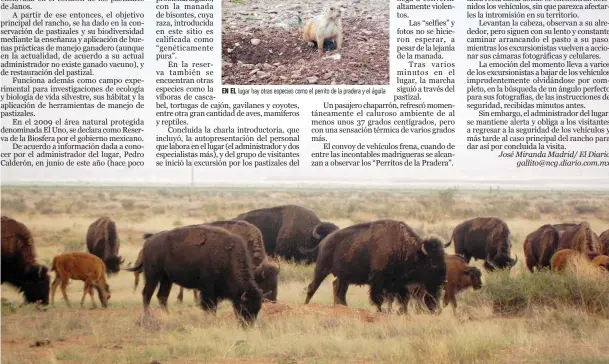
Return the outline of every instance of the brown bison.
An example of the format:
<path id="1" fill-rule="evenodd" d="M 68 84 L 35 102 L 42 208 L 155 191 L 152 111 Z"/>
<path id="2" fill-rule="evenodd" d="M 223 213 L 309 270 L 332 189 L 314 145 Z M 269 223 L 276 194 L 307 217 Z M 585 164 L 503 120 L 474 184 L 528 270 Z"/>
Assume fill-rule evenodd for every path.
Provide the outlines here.
<path id="1" fill-rule="evenodd" d="M 108 274 L 110 275 L 119 272 L 120 266 L 124 261 L 118 254 L 120 243 L 115 223 L 108 216 L 102 216 L 90 225 L 87 232 L 86 239 L 87 248 L 88 252 L 98 257 L 103 260 Z"/>
<path id="2" fill-rule="evenodd" d="M 484 261 L 484 268 L 488 271 L 492 271 L 496 269 L 510 269 L 518 262 L 518 257 L 511 258 L 511 233 L 506 223 L 497 217 L 479 217 L 467 220 L 461 223 L 454 228 L 451 239 L 447 245 L 454 241 L 455 247 L 455 253 L 461 255 L 468 265 L 472 257 L 476 260 L 480 259 Z"/>
<path id="3" fill-rule="evenodd" d="M 600 256 L 596 256 L 592 261 L 593 264 L 599 267 L 603 268 L 608 271 L 609 271 L 609 256 L 605 255 L 598 255 Z"/>
<path id="4" fill-rule="evenodd" d="M 558 229 L 554 225 L 546 224 L 540 227 L 526 236 L 523 246 L 527 267 L 531 273 L 536 267 L 538 271 L 545 267 L 549 268 L 551 266 L 550 259 L 557 249 L 560 233 Z"/>
<path id="5" fill-rule="evenodd" d="M 18 291 L 23 294 L 26 303 L 40 303 L 46 306 L 49 302 L 49 287 L 50 279 L 47 267 L 36 262 L 36 252 L 33 237 L 30 231 L 24 224 L 6 216 L 1 216 L 1 283 L 7 282 L 17 288 Z"/>
<path id="6" fill-rule="evenodd" d="M 96 305 L 93 293 L 93 287 L 97 290 L 100 302 L 105 309 L 111 296 L 109 286 L 106 280 L 106 268 L 103 261 L 95 255 L 83 252 L 73 252 L 59 255 L 53 259 L 51 271 L 56 271 L 56 276 L 52 284 L 51 293 L 51 303 L 54 303 L 54 298 L 57 286 L 61 285 L 61 291 L 66 304 L 70 307 L 71 305 L 67 295 L 66 289 L 70 279 L 84 281 L 83 295 L 80 304 L 83 307 L 87 292 L 90 296 L 94 309 Z"/>
<path id="7" fill-rule="evenodd" d="M 362 285 L 367 283 L 370 287 L 370 298 L 380 313 L 385 294 L 395 294 L 405 312 L 409 299 L 408 284 L 423 284 L 429 294 L 425 298 L 425 303 L 430 311 L 435 311 L 440 290 L 446 279 L 446 265 L 444 261 L 444 247 L 438 238 L 433 237 L 422 239 L 406 224 L 395 220 L 385 219 L 354 225 L 331 233 L 321 242 L 315 268 L 313 281 L 308 286 L 305 304 L 309 302 L 324 279 L 330 274 L 337 277 L 335 300 L 338 304 L 347 305 L 346 294 L 350 284 Z"/>
<path id="8" fill-rule="evenodd" d="M 600 234 L 599 239 L 601 241 L 602 247 L 602 254 L 607 255 L 609 255 L 609 228 L 602 233 Z"/>
<path id="9" fill-rule="evenodd" d="M 602 253 L 602 245 L 598 236 L 593 232 L 588 223 L 584 221 L 574 226 L 567 228 L 561 236 L 558 243 L 557 250 L 564 249 L 574 249 L 583 253 L 592 252 Z"/>
<path id="10" fill-rule="evenodd" d="M 258 227 L 262 234 L 266 252 L 272 257 L 281 257 L 287 260 L 292 260 L 308 264 L 315 261 L 319 242 L 330 233 L 338 229 L 335 224 L 328 222 L 322 222 L 313 211 L 297 205 L 285 205 L 276 207 L 253 210 L 239 215 L 232 220 L 244 220 Z"/>
<path id="11" fill-rule="evenodd" d="M 577 257 L 583 257 L 590 261 L 599 256 L 601 256 L 600 253 L 590 251 L 583 253 L 577 250 L 573 249 L 561 249 L 555 252 L 551 259 L 551 269 L 556 271 L 560 271 L 564 270 L 571 260 Z"/>
<path id="12" fill-rule="evenodd" d="M 149 307 L 153 293 L 160 284 L 157 297 L 163 309 L 167 310 L 167 301 L 173 282 L 187 289 L 198 289 L 200 294 L 200 305 L 205 311 L 216 312 L 220 299 L 231 299 L 235 312 L 244 324 L 254 323 L 262 305 L 262 292 L 256 285 L 253 274 L 254 268 L 244 240 L 239 236 L 221 228 L 203 225 L 192 225 L 159 232 L 149 237 L 144 244 L 141 262 L 132 268 L 125 268 L 130 271 L 143 270 L 145 277 L 145 285 L 143 293 L 144 314 L 150 314 Z"/>
<path id="13" fill-rule="evenodd" d="M 205 224 L 212 226 L 223 228 L 242 237 L 247 244 L 247 250 L 251 257 L 254 268 L 254 275 L 256 283 L 263 293 L 263 298 L 272 302 L 277 302 L 278 287 L 278 283 L 280 268 L 279 264 L 275 262 L 267 255 L 261 231 L 254 225 L 243 220 L 224 220 Z"/>
<path id="14" fill-rule="evenodd" d="M 443 303 L 445 308 L 450 302 L 455 314 L 457 307 L 456 296 L 457 294 L 471 287 L 474 290 L 478 290 L 482 287 L 481 272 L 477 267 L 468 266 L 463 257 L 456 255 L 446 255 L 444 258 L 446 265 L 446 282 L 444 286 L 444 296 Z M 420 300 L 423 298 L 424 288 L 419 286 L 411 286 L 409 289 L 410 294 Z M 391 311 L 392 303 L 395 295 L 389 295 L 387 298 L 389 302 L 389 311 Z"/>

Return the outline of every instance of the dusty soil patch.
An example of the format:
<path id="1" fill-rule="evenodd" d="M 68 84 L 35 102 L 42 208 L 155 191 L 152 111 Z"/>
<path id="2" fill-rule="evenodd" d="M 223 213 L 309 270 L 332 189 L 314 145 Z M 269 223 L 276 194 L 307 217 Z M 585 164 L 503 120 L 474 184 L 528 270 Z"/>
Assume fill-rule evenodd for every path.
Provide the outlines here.
<path id="1" fill-rule="evenodd" d="M 266 28 L 258 27 L 248 31 L 226 30 L 222 34 L 223 75 L 222 79 L 224 84 L 344 84 L 383 85 L 389 83 L 389 37 L 386 29 L 379 29 L 377 24 L 364 20 L 350 18 L 343 21 L 344 34 L 343 47 L 337 51 L 334 43 L 326 43 L 324 54 L 319 56 L 316 48 L 302 41 L 297 29 Z M 251 39 L 259 39 L 260 43 L 253 45 Z"/>

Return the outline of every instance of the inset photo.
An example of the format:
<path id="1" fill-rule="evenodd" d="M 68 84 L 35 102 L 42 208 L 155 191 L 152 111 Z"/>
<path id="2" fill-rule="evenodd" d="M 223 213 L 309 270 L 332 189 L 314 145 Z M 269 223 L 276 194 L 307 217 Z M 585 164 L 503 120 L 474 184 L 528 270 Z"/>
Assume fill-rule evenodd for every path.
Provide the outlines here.
<path id="1" fill-rule="evenodd" d="M 351 0 L 339 2 L 323 1 L 224 0 L 222 4 L 222 83 L 226 85 L 307 85 L 313 84 L 336 85 L 389 85 L 389 48 L 390 44 L 389 29 L 389 0 Z"/>

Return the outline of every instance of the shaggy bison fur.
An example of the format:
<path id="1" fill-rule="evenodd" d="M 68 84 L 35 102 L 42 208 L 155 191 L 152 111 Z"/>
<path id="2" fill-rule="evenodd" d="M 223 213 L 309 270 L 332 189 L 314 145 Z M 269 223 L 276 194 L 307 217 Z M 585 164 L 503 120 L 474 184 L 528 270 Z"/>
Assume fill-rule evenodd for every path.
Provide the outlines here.
<path id="1" fill-rule="evenodd" d="M 601 242 L 602 246 L 602 254 L 607 255 L 609 255 L 609 228 L 602 233 L 600 234 L 599 238 Z"/>
<path id="2" fill-rule="evenodd" d="M 262 305 L 262 293 L 255 283 L 253 272 L 254 268 L 244 240 L 239 236 L 221 228 L 202 225 L 192 225 L 159 232 L 149 237 L 144 244 L 141 262 L 125 270 L 134 271 L 143 269 L 145 280 L 145 286 L 143 290 L 143 304 L 145 314 L 149 314 L 150 299 L 159 284 L 157 297 L 162 307 L 167 311 L 167 301 L 173 282 L 187 289 L 197 289 L 200 293 L 200 305 L 205 311 L 216 312 L 219 301 L 223 299 L 231 300 L 235 312 L 244 324 L 254 323 Z"/>
<path id="3" fill-rule="evenodd" d="M 338 304 L 348 305 L 345 298 L 349 284 L 361 285 L 366 284 L 370 286 L 370 298 L 380 313 L 385 294 L 395 294 L 405 312 L 409 299 L 408 284 L 422 284 L 430 294 L 425 297 L 425 302 L 429 310 L 435 311 L 440 290 L 446 279 L 446 265 L 444 261 L 444 247 L 440 240 L 434 237 L 422 239 L 405 223 L 395 220 L 385 219 L 355 225 L 333 232 L 321 242 L 315 268 L 313 280 L 308 286 L 305 304 L 309 302 L 324 279 L 330 274 L 337 277 L 335 296 Z"/>
<path id="4" fill-rule="evenodd" d="M 106 267 L 106 270 L 109 275 L 117 273 L 120 271 L 120 266 L 124 261 L 118 254 L 120 245 L 120 241 L 117 232 L 116 224 L 108 216 L 102 216 L 96 220 L 89 226 L 86 237 L 87 248 L 88 252 L 102 259 Z"/>
<path id="5" fill-rule="evenodd" d="M 574 226 L 567 228 L 561 236 L 559 240 L 557 249 L 574 249 L 583 253 L 592 252 L 602 253 L 602 245 L 599 238 L 592 230 L 589 224 L 584 221 Z"/>
<path id="6" fill-rule="evenodd" d="M 496 269 L 511 269 L 517 262 L 518 258 L 511 258 L 511 233 L 506 223 L 497 217 L 478 217 L 464 221 L 455 227 L 449 244 L 454 241 L 455 247 L 455 253 L 464 257 L 465 261 L 469 264 L 472 257 L 476 260 L 480 259 L 484 261 L 484 268 L 488 271 L 492 271 Z"/>
<path id="7" fill-rule="evenodd" d="M 50 279 L 47 267 L 36 262 L 36 252 L 33 237 L 29 229 L 22 223 L 6 216 L 1 216 L 1 283 L 7 282 L 17 288 L 24 296 L 25 302 L 30 303 L 34 303 L 39 302 L 46 306 L 49 302 L 49 287 Z"/>
<path id="8" fill-rule="evenodd" d="M 557 248 L 560 235 L 559 230 L 554 225 L 546 224 L 540 227 L 526 236 L 523 246 L 527 267 L 531 273 L 536 268 L 538 270 L 551 267 L 550 260 Z"/>
<path id="9" fill-rule="evenodd" d="M 293 260 L 304 263 L 309 264 L 315 261 L 319 242 L 330 233 L 338 229 L 335 224 L 328 222 L 322 222 L 312 210 L 296 205 L 285 205 L 276 207 L 253 210 L 239 215 L 232 220 L 244 220 L 258 227 L 262 234 L 266 251 L 270 255 L 274 257 L 281 257 L 287 260 Z"/>
<path id="10" fill-rule="evenodd" d="M 61 291 L 64 299 L 67 305 L 71 306 L 70 302 L 67 295 L 66 289 L 70 279 L 84 281 L 84 286 L 83 294 L 80 305 L 83 307 L 87 292 L 90 295 L 93 307 L 96 307 L 93 292 L 94 287 L 97 291 L 101 305 L 106 308 L 110 297 L 110 289 L 106 279 L 106 267 L 102 260 L 97 256 L 83 252 L 73 252 L 59 255 L 53 259 L 51 271 L 56 271 L 56 276 L 52 284 L 51 298 L 51 302 L 54 303 L 54 298 L 57 286 L 61 285 Z"/>
<path id="11" fill-rule="evenodd" d="M 599 267 L 603 268 L 608 271 L 609 271 L 609 256 L 605 255 L 598 255 L 600 256 L 596 256 L 592 261 L 593 264 Z"/>

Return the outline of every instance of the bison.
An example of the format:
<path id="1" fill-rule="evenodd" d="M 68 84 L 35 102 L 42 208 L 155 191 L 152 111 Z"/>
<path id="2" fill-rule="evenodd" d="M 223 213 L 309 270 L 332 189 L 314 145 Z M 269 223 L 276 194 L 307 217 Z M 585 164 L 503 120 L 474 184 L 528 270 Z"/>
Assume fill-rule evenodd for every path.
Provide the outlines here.
<path id="1" fill-rule="evenodd" d="M 602 233 L 600 234 L 599 238 L 601 242 L 602 246 L 602 254 L 607 255 L 609 255 L 609 228 Z"/>
<path id="2" fill-rule="evenodd" d="M 526 236 L 523 246 L 527 267 L 531 273 L 532 273 L 536 267 L 538 271 L 545 267 L 550 268 L 550 260 L 557 248 L 560 236 L 560 232 L 555 225 L 545 224 L 540 227 Z"/>
<path id="3" fill-rule="evenodd" d="M 457 307 L 456 295 L 470 287 L 474 290 L 478 290 L 482 287 L 481 272 L 477 267 L 468 266 L 462 256 L 456 255 L 445 255 L 444 259 L 446 264 L 446 282 L 444 288 L 444 296 L 443 303 L 445 308 L 450 302 L 455 314 Z M 418 286 L 410 286 L 409 291 L 411 295 L 421 300 L 425 288 Z M 389 311 L 391 311 L 392 301 L 396 295 L 390 295 L 386 298 L 389 302 Z"/>
<path id="4" fill-rule="evenodd" d="M 141 261 L 132 268 L 125 268 L 129 271 L 143 270 L 145 277 L 145 286 L 142 292 L 144 312 L 148 316 L 151 297 L 160 283 L 157 297 L 163 309 L 167 311 L 167 301 L 173 282 L 187 289 L 199 289 L 201 309 L 215 314 L 220 299 L 228 299 L 232 301 L 234 310 L 243 324 L 250 324 L 255 321 L 262 305 L 262 292 L 256 285 L 253 274 L 254 268 L 244 240 L 239 236 L 221 228 L 203 225 L 192 225 L 159 232 L 149 237 L 144 244 Z"/>
<path id="5" fill-rule="evenodd" d="M 302 263 L 309 264 L 315 261 L 319 242 L 330 233 L 338 229 L 335 224 L 328 222 L 322 222 L 312 210 L 296 205 L 284 205 L 275 207 L 253 210 L 239 215 L 232 220 L 244 220 L 258 227 L 262 234 L 266 252 L 272 257 L 281 257 L 287 260 L 294 260 Z"/>
<path id="6" fill-rule="evenodd" d="M 212 226 L 223 228 L 242 237 L 247 244 L 247 250 L 251 257 L 254 268 L 254 275 L 256 283 L 263 293 L 263 298 L 272 302 L 277 302 L 278 287 L 278 283 L 280 268 L 279 264 L 270 259 L 267 255 L 261 231 L 254 225 L 243 220 L 223 220 L 205 224 Z"/>
<path id="7" fill-rule="evenodd" d="M 33 237 L 30 230 L 22 223 L 12 218 L 5 216 L 1 216 L 1 283 L 7 282 L 17 288 L 24 298 L 26 303 L 40 303 L 47 306 L 49 302 L 49 289 L 50 279 L 47 267 L 38 263 L 34 243 Z"/>
<path id="8" fill-rule="evenodd" d="M 105 309 L 111 296 L 109 286 L 106 280 L 106 268 L 104 262 L 98 257 L 92 254 L 83 252 L 73 252 L 71 253 L 64 253 L 53 258 L 51 271 L 56 271 L 56 276 L 52 284 L 51 293 L 51 301 L 54 305 L 54 298 L 57 286 L 61 285 L 61 291 L 66 304 L 70 307 L 71 305 L 67 295 L 66 289 L 70 279 L 84 281 L 83 295 L 80 304 L 83 307 L 87 292 L 90 296 L 94 309 L 96 305 L 93 293 L 93 287 L 97 290 L 101 304 Z"/>
<path id="9" fill-rule="evenodd" d="M 447 245 L 448 247 L 454 240 L 455 248 L 455 253 L 464 257 L 465 260 L 468 265 L 472 257 L 476 260 L 480 259 L 484 261 L 484 268 L 488 271 L 492 271 L 496 269 L 511 269 L 518 261 L 517 255 L 514 260 L 510 255 L 511 247 L 511 233 L 506 223 L 497 217 L 477 217 L 465 221 L 456 226 L 453 231 L 451 239 Z"/>
<path id="10" fill-rule="evenodd" d="M 362 285 L 367 283 L 370 287 L 370 298 L 380 313 L 385 294 L 395 294 L 405 312 L 409 300 L 408 285 L 423 284 L 429 295 L 425 297 L 425 302 L 430 311 L 435 311 L 439 294 L 446 277 L 446 265 L 444 261 L 444 246 L 437 237 L 422 239 L 406 223 L 395 220 L 386 219 L 357 224 L 331 233 L 321 242 L 315 268 L 313 281 L 308 285 L 305 303 L 307 305 L 324 279 L 331 273 L 337 277 L 335 296 L 335 303 L 347 305 L 346 298 L 347 289 L 350 284 Z"/>
<path id="11" fill-rule="evenodd" d="M 90 225 L 87 232 L 86 239 L 87 248 L 88 252 L 100 258 L 104 261 L 108 275 L 117 274 L 120 270 L 120 265 L 125 261 L 118 255 L 120 243 L 115 223 L 108 216 L 102 216 Z"/>
<path id="12" fill-rule="evenodd" d="M 551 258 L 551 269 L 556 271 L 560 271 L 564 270 L 571 260 L 577 257 L 583 257 L 590 261 L 597 257 L 602 255 L 600 253 L 591 251 L 583 252 L 573 249 L 558 249 Z"/>
<path id="13" fill-rule="evenodd" d="M 563 249 L 573 249 L 582 252 L 582 253 L 593 252 L 601 253 L 602 249 L 602 245 L 598 236 L 593 232 L 588 223 L 584 221 L 572 227 L 568 227 L 560 237 L 557 248 L 558 250 Z"/>

